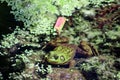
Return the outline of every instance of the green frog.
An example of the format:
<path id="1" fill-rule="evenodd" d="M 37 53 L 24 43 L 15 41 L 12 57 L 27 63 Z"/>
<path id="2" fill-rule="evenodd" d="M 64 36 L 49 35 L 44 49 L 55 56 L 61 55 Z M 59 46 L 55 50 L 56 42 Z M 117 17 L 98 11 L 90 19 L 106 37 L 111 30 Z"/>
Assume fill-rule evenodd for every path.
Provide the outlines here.
<path id="1" fill-rule="evenodd" d="M 59 37 L 55 38 L 55 39 L 50 41 L 47 45 L 48 46 L 55 48 L 51 51 L 49 51 L 49 52 L 45 57 L 47 62 L 53 64 L 62 65 L 69 64 L 69 67 L 73 67 L 75 64 L 75 62 L 74 57 L 76 53 L 79 54 L 84 55 L 88 54 L 87 51 L 84 50 L 76 45 L 67 43 L 70 41 L 68 41 L 69 39 L 65 37 Z"/>

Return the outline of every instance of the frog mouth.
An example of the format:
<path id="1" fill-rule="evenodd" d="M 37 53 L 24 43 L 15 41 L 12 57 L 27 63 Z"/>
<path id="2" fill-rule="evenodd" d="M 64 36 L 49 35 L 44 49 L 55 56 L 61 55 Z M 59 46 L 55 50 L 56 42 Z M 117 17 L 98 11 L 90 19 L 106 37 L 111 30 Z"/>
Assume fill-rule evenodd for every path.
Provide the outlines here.
<path id="1" fill-rule="evenodd" d="M 58 60 L 54 58 L 49 58 L 47 61 L 52 64 L 63 64 L 63 62 L 61 62 Z"/>
<path id="2" fill-rule="evenodd" d="M 53 57 L 51 57 L 46 60 L 49 62 L 57 62 L 57 60 Z"/>
<path id="3" fill-rule="evenodd" d="M 49 59 L 48 62 L 52 64 L 59 64 L 58 61 L 54 60 L 56 59 L 52 60 L 54 59 Z"/>

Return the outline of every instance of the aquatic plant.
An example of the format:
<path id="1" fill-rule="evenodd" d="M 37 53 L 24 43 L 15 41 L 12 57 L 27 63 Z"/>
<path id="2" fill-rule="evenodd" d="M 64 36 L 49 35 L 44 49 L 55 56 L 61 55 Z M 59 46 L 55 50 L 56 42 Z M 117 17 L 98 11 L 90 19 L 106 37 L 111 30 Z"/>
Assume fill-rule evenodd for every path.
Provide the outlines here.
<path id="1" fill-rule="evenodd" d="M 43 52 L 42 47 L 50 40 L 52 36 L 55 37 L 56 33 L 53 26 L 56 21 L 57 17 L 62 16 L 63 16 L 69 19 L 68 23 L 66 23 L 66 24 L 62 31 L 60 36 L 64 35 L 65 36 L 70 36 L 70 43 L 76 44 L 78 45 L 80 40 L 86 40 L 93 44 L 95 44 L 97 48 L 103 52 L 105 52 L 100 48 L 101 44 L 103 45 L 108 45 L 110 49 L 111 47 L 112 42 L 107 41 L 107 39 L 116 40 L 118 40 L 119 36 L 118 34 L 120 30 L 119 24 L 115 24 L 115 27 L 113 27 L 113 30 L 106 30 L 105 35 L 103 35 L 101 30 L 99 29 L 94 29 L 95 26 L 92 25 L 94 21 L 90 21 L 85 17 L 91 16 L 91 12 L 92 14 L 92 18 L 97 14 L 93 11 L 95 11 L 94 9 L 87 11 L 87 6 L 98 4 L 97 7 L 100 8 L 100 5 L 105 1 L 101 0 L 95 0 L 99 2 L 95 2 L 94 0 L 49 0 L 44 1 L 40 0 L 1 0 L 1 2 L 7 2 L 8 6 L 11 6 L 12 11 L 10 12 L 16 17 L 14 18 L 18 21 L 22 21 L 25 25 L 21 28 L 18 26 L 12 33 L 5 35 L 3 35 L 3 38 L 0 43 L 0 55 L 7 55 L 9 59 L 13 58 L 14 63 L 11 64 L 15 70 L 21 68 L 21 66 L 19 66 L 22 62 L 25 64 L 25 68 L 21 70 L 25 70 L 21 72 L 20 71 L 16 72 L 9 72 L 7 76 L 10 79 L 24 79 L 22 78 L 31 79 L 36 79 L 40 78 L 35 74 L 34 75 L 35 66 L 36 62 L 41 62 L 42 58 L 41 57 L 46 54 Z M 38 72 L 40 72 L 40 71 L 44 73 L 45 68 L 38 67 Z M 69 24 L 70 18 L 71 16 L 73 19 L 72 26 Z M 119 46 L 118 42 L 115 42 L 113 46 L 117 47 L 118 46 Z M 108 4 L 114 0 L 107 0 Z M 2 79 L 2 77 L 3 73 L 0 75 Z M 11 63 L 12 59 L 8 62 Z M 12 68 L 8 66 L 9 70 L 10 69 Z M 107 38 L 106 40 L 106 36 L 107 34 Z M 108 48 L 106 49 L 110 51 Z M 20 61 L 17 59 L 21 59 Z M 78 11 L 78 13 L 75 12 Z M 95 7 L 90 7 L 93 8 Z M 51 67 L 50 70 L 51 72 Z"/>
<path id="2" fill-rule="evenodd" d="M 94 0 L 89 0 L 92 6 L 93 4 L 94 7 L 105 6 L 105 4 L 112 3 L 110 2 L 115 2 L 115 0 L 98 0 L 92 1 Z"/>
<path id="3" fill-rule="evenodd" d="M 1 71 L 0 74 L 0 79 L 2 80 L 3 78 Z"/>
<path id="4" fill-rule="evenodd" d="M 87 76 L 85 77 L 89 80 L 94 79 L 102 80 L 103 79 L 107 80 L 111 79 L 112 80 L 117 79 L 118 80 L 119 78 L 118 74 L 119 76 L 119 71 L 116 71 L 115 67 L 113 66 L 115 59 L 115 57 L 108 55 L 102 55 L 98 57 L 93 57 L 88 59 L 84 61 L 85 62 L 80 65 L 79 63 L 79 69 L 83 72 L 84 76 Z M 95 75 L 97 76 L 92 76 Z M 91 75 L 91 79 L 90 77 Z"/>
<path id="5" fill-rule="evenodd" d="M 24 22 L 24 26 L 29 30 L 30 30 L 31 33 L 35 35 L 44 34 L 50 34 L 51 30 L 53 27 L 53 25 L 58 15 L 59 16 L 68 16 L 72 15 L 72 12 L 74 12 L 75 8 L 79 8 L 78 9 L 89 4 L 89 2 L 88 1 L 80 0 L 81 1 L 77 0 L 74 3 L 74 0 L 68 0 L 70 1 L 62 0 L 51 0 L 43 1 L 33 0 L 35 1 L 31 0 L 17 0 L 13 1 L 9 0 L 2 0 L 2 2 L 5 1 L 9 4 L 7 5 L 12 7 L 12 9 L 11 13 L 13 13 L 15 17 L 15 19 L 19 21 L 23 21 Z M 79 5 L 80 4 L 82 5 Z"/>
<path id="6" fill-rule="evenodd" d="M 98 24 L 98 28 L 104 29 L 103 28 L 103 26 L 108 25 L 109 25 L 110 29 L 112 29 L 112 25 L 119 22 L 120 16 L 119 17 L 120 11 L 119 12 L 120 8 L 120 5 L 119 4 L 115 4 L 113 3 L 111 4 L 110 4 L 101 8 L 97 10 L 96 9 L 97 13 L 95 19 L 96 23 Z M 110 15 L 110 16 L 109 17 L 109 15 Z"/>
<path id="7" fill-rule="evenodd" d="M 13 13 L 15 17 L 15 19 L 19 21 L 23 21 L 24 23 L 24 31 L 23 30 L 18 31 L 18 29 L 16 32 L 4 37 L 3 44 L 1 45 L 5 45 L 7 47 L 9 47 L 17 43 L 21 41 L 21 40 L 19 41 L 19 39 L 14 37 L 15 33 L 20 32 L 20 38 L 22 37 L 22 39 L 26 37 L 26 36 L 24 36 L 25 34 L 28 36 L 27 38 L 30 40 L 33 39 L 31 40 L 37 42 L 42 41 L 38 39 L 40 39 L 41 33 L 47 40 L 51 39 L 49 37 L 51 34 L 54 35 L 54 31 L 55 31 L 53 28 L 55 21 L 57 18 L 57 16 L 70 16 L 74 15 L 71 13 L 75 12 L 75 8 L 82 10 L 82 9 L 90 4 L 94 4 L 93 1 L 85 0 L 87 1 L 81 0 L 80 1 L 76 0 L 75 4 L 73 0 L 68 1 L 62 0 L 51 0 L 46 1 L 30 0 L 26 1 L 18 0 L 13 1 L 9 0 L 1 0 L 1 2 L 5 2 L 4 1 L 8 3 L 8 6 L 11 6 L 12 10 L 11 13 Z M 87 32 L 89 40 L 92 36 L 93 38 L 95 35 L 99 35 L 102 33 L 100 32 L 94 32 L 91 30 L 89 26 L 90 23 L 85 21 L 79 16 L 76 21 L 78 20 L 81 21 L 80 23 L 78 22 L 81 27 L 77 27 L 76 23 L 75 21 L 74 25 L 76 26 L 75 28 L 80 28 L 82 29 L 78 29 L 83 31 L 83 30 Z M 9 46 L 8 46 L 8 42 L 5 41 L 7 40 L 9 41 L 8 39 L 11 39 L 10 41 L 16 41 L 15 43 L 13 42 L 9 43 Z M 79 41 L 78 39 L 83 39 L 83 36 L 79 38 L 75 38 L 78 40 L 75 41 Z M 103 40 L 99 38 L 98 42 L 103 42 Z M 74 34 L 73 30 L 69 35 Z M 101 0 L 100 2 L 99 0 L 99 4 L 101 4 L 101 2 L 105 2 Z M 90 34 L 90 31 L 87 31 L 84 29 L 90 30 L 92 31 Z M 74 30 L 77 32 L 79 31 L 76 29 Z M 112 2 L 111 0 L 107 2 Z M 5 40 L 5 37 L 9 37 L 7 38 Z M 75 34 L 76 36 L 77 34 L 75 32 Z M 70 31 L 68 30 L 67 30 L 68 32 Z M 21 31 L 24 32 L 22 33 L 21 32 Z M 26 32 L 27 30 L 27 35 L 26 33 Z M 45 34 L 46 36 L 46 37 L 44 36 Z M 71 36 L 70 36 L 71 38 L 73 37 Z M 23 33 L 25 33 L 24 35 Z M 93 33 L 94 35 L 93 37 Z M 72 28 L 71 29 L 72 31 Z M 11 35 L 11 38 L 10 37 Z M 12 39 L 13 38 L 13 40 Z"/>
<path id="8" fill-rule="evenodd" d="M 120 30 L 119 17 L 120 19 L 119 10 L 120 12 L 119 8 L 119 4 L 115 4 L 111 3 L 104 7 L 104 5 L 101 9 L 101 7 L 95 8 L 91 7 L 90 9 L 86 8 L 81 10 L 74 13 L 73 14 L 70 18 L 72 23 L 72 25 L 68 25 L 67 29 L 63 31 L 65 32 L 61 34 L 64 36 L 66 35 L 71 37 L 70 38 L 71 43 L 78 44 L 80 43 L 77 41 L 84 40 L 89 41 L 91 43 L 95 45 L 97 46 L 95 47 L 99 48 L 98 50 L 102 53 L 110 53 L 111 51 L 115 51 L 114 47 L 115 48 L 119 48 L 120 44 L 119 43 L 120 35 L 119 37 Z M 105 14 L 102 16 L 100 16 L 100 13 Z M 103 27 L 103 29 L 102 29 L 99 27 Z M 109 17 L 110 16 L 112 17 Z"/>
<path id="9" fill-rule="evenodd" d="M 9 0 L 1 0 L 1 2 L 7 2 L 8 6 L 11 6 L 12 11 L 10 12 L 16 17 L 14 18 L 18 21 L 22 21 L 24 24 L 24 28 L 22 29 L 21 30 L 18 26 L 16 29 L 12 34 L 8 34 L 3 36 L 3 40 L 1 40 L 1 47 L 4 48 L 9 48 L 13 46 L 14 45 L 19 43 L 24 45 L 25 47 L 27 45 L 31 46 L 35 46 L 39 47 L 42 46 L 36 43 L 41 42 L 44 40 L 42 39 L 49 41 L 51 36 L 52 35 L 56 35 L 55 30 L 53 27 L 56 20 L 58 16 L 70 16 L 74 12 L 75 8 L 77 8 L 79 9 L 88 5 L 90 3 L 87 1 L 79 0 L 81 1 L 76 0 L 75 4 L 74 1 L 75 0 L 70 0 L 66 2 L 66 0 L 50 0 L 46 1 L 30 0 L 17 0 L 13 1 Z M 82 5 L 79 5 L 80 4 Z"/>

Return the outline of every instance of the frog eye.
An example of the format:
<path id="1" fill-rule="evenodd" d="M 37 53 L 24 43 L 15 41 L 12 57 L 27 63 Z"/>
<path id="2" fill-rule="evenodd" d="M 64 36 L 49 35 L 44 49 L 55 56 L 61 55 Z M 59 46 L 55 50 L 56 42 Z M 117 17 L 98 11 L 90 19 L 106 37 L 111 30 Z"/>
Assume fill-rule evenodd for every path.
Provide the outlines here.
<path id="1" fill-rule="evenodd" d="M 58 56 L 56 55 L 54 55 L 54 59 L 58 59 Z"/>
<path id="2" fill-rule="evenodd" d="M 64 61 L 65 60 L 64 56 L 60 56 L 60 60 Z"/>

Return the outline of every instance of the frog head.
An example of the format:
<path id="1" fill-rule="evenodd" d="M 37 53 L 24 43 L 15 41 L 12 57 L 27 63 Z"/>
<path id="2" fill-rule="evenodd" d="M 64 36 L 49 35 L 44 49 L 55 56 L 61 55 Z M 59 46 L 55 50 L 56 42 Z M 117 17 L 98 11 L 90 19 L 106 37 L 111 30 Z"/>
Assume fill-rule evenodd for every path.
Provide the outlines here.
<path id="1" fill-rule="evenodd" d="M 68 48 L 68 47 L 63 46 L 59 46 L 57 47 L 52 51 L 50 51 L 50 52 L 46 57 L 47 62 L 51 63 L 52 64 L 65 64 L 69 62 L 73 56 L 72 53 L 74 52 L 69 49 Z"/>

